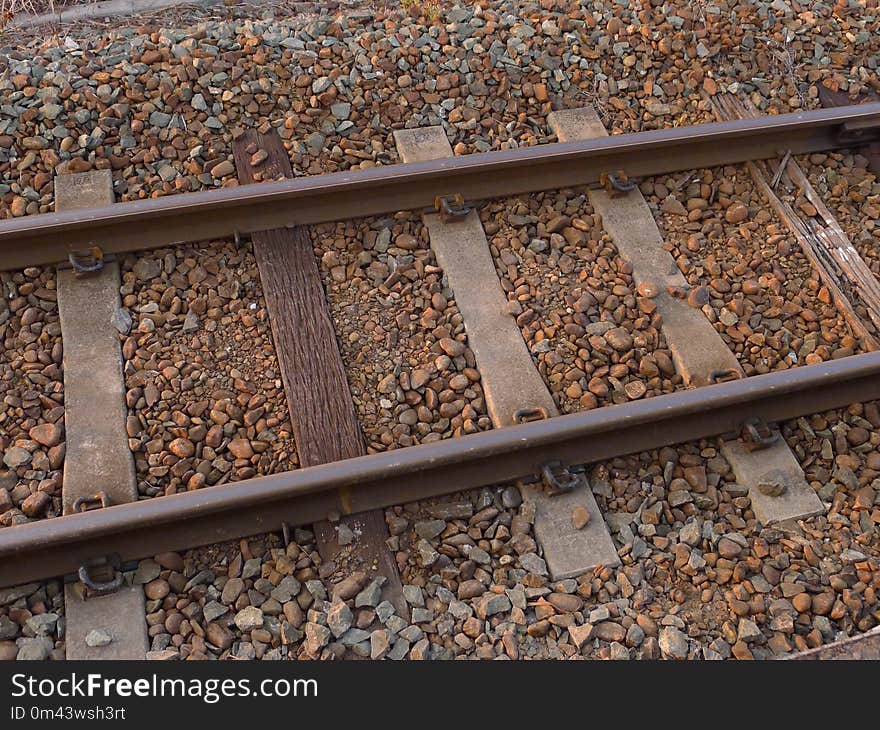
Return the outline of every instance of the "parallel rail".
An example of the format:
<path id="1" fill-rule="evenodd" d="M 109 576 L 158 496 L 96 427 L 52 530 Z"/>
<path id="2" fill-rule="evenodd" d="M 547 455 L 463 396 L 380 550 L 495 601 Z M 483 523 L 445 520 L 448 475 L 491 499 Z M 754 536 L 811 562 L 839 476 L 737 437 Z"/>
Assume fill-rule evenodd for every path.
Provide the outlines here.
<path id="1" fill-rule="evenodd" d="M 434 443 L 123 505 L 0 529 L 0 585 L 8 585 L 70 573 L 95 556 L 118 553 L 124 561 L 281 529 L 285 523 L 291 526 L 314 523 L 333 513 L 350 514 L 534 475 L 549 461 L 586 464 L 652 448 L 738 431 L 748 419 L 758 417 L 770 423 L 880 397 L 880 353 L 868 353 L 838 360 L 569 415 Z"/>
<path id="2" fill-rule="evenodd" d="M 536 475 L 546 463 L 585 464 L 651 448 L 737 431 L 752 417 L 773 422 L 880 397 L 880 352 L 834 361 L 463 437 L 175 495 L 0 529 L 0 586 L 69 574 L 94 557 L 116 554 L 124 561 L 323 520 L 332 513 L 348 514 Z M 50 214 L 0 222 L 0 270 L 65 260 L 69 251 L 97 244 L 106 253 L 131 251 L 260 230 L 430 207 L 438 195 L 457 193 L 472 201 L 599 182 L 601 174 L 623 169 L 630 178 L 772 157 L 786 150 L 799 154 L 880 140 L 880 103 L 860 106 L 718 123 L 374 169 L 126 203 L 88 211 Z"/>
<path id="3" fill-rule="evenodd" d="M 431 207 L 438 195 L 461 194 L 467 202 L 596 183 L 603 174 L 623 170 L 633 178 L 775 157 L 781 150 L 801 154 L 880 140 L 880 103 L 862 105 L 629 134 L 578 142 L 553 144 L 347 172 L 122 203 L 99 209 L 46 214 L 0 222 L 0 270 L 64 261 L 70 250 L 97 245 L 106 253 L 133 251 L 296 225 L 305 225 Z"/>

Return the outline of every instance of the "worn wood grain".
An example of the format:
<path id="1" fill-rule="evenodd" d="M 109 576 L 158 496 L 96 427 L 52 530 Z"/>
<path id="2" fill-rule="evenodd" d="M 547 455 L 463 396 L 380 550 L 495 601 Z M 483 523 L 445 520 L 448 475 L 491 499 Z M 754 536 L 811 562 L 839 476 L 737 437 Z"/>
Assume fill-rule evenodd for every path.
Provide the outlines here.
<path id="1" fill-rule="evenodd" d="M 867 351 L 875 351 L 880 347 L 875 336 L 876 326 L 880 319 L 880 289 L 875 278 L 795 161 L 788 156 L 777 162 L 775 171 L 767 161 L 746 162 L 746 166 L 751 176 L 773 209 L 795 236 L 803 252 L 828 290 L 836 307 Z M 713 106 L 716 117 L 721 121 L 757 117 L 760 113 L 747 99 L 743 101 L 734 95 L 726 94 L 714 98 Z M 778 177 L 800 190 L 816 209 L 816 217 L 811 217 L 801 213 L 776 193 L 768 179 Z M 853 306 L 855 302 L 861 303 L 868 316 L 864 320 Z"/>
<path id="2" fill-rule="evenodd" d="M 291 419 L 300 465 L 306 467 L 366 455 L 366 449 L 363 435 L 358 422 L 310 237 L 307 228 L 297 227 L 254 232 L 252 238 Z M 407 617 L 396 561 L 387 546 L 388 532 L 382 510 L 347 517 L 343 520 L 357 537 L 349 546 L 339 546 L 336 527 L 326 520 L 313 526 L 321 555 L 325 563 L 334 563 L 339 573 L 362 570 L 370 575 L 379 574 L 386 578 L 382 596 L 392 602 L 402 616 Z M 278 135 L 249 131 L 234 144 L 234 152 L 239 181 L 246 184 L 293 176 L 288 156 Z M 269 154 L 262 162 L 258 161 L 264 152 Z"/>

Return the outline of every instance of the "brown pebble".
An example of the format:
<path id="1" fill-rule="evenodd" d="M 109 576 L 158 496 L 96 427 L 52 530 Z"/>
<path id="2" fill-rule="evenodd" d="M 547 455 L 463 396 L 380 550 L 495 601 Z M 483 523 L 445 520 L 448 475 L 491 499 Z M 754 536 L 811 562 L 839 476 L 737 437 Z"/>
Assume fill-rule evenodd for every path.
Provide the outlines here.
<path id="1" fill-rule="evenodd" d="M 575 530 L 580 530 L 582 529 L 589 524 L 591 518 L 589 512 L 586 507 L 579 505 L 574 508 L 572 515 L 572 524 Z"/>

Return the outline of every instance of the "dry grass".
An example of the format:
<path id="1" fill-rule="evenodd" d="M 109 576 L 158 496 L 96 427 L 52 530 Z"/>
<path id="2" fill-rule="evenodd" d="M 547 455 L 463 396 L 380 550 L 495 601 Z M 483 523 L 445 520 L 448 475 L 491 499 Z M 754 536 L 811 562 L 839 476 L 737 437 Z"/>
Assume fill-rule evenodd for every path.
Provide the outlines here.
<path id="1" fill-rule="evenodd" d="M 37 15 L 48 12 L 55 12 L 55 4 L 54 0 L 0 0 L 0 33 L 2 33 L 5 27 L 16 17 L 30 15 Z"/>

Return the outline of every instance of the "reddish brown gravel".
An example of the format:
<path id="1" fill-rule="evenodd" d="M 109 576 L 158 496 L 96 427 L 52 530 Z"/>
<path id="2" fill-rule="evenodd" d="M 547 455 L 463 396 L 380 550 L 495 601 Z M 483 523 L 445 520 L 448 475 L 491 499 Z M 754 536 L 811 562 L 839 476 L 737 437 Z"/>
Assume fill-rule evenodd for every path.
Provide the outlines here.
<path id="1" fill-rule="evenodd" d="M 641 185 L 652 205 L 666 243 L 693 289 L 686 296 L 705 312 L 749 376 L 842 357 L 861 351 L 861 346 L 833 304 L 828 290 L 823 286 L 789 230 L 772 214 L 744 167 L 726 167 L 656 178 Z"/>
<path id="2" fill-rule="evenodd" d="M 140 492 L 145 496 L 174 493 L 296 468 L 297 460 L 287 406 L 254 257 L 249 244 L 215 243 L 165 249 L 122 260 L 122 302 L 132 316 L 132 330 L 122 337 L 129 414 L 126 425 L 137 469 Z"/>
<path id="3" fill-rule="evenodd" d="M 61 332 L 58 314 L 54 269 L 32 267 L 18 272 L 0 272 L 0 410 L 0 525 L 8 526 L 61 513 L 60 495 L 65 448 L 64 437 L 64 406 Z"/>
<path id="4" fill-rule="evenodd" d="M 682 386 L 659 328 L 660 320 L 652 300 L 638 295 L 633 284 L 631 263 L 622 260 L 583 193 L 558 191 L 493 202 L 481 208 L 481 218 L 491 247 L 502 286 L 534 360 L 561 411 L 568 413 L 670 392 Z"/>
<path id="5" fill-rule="evenodd" d="M 463 322 L 450 290 L 428 244 L 427 231 L 414 213 L 387 218 L 316 226 L 309 229 L 320 263 L 330 309 L 356 409 L 371 452 L 435 441 L 491 428 L 473 353 L 468 346 Z"/>

